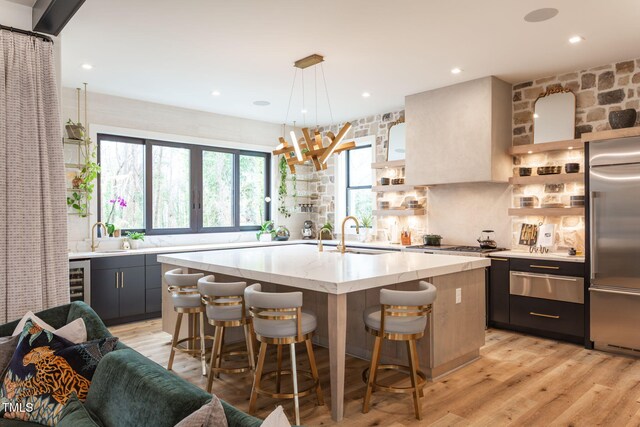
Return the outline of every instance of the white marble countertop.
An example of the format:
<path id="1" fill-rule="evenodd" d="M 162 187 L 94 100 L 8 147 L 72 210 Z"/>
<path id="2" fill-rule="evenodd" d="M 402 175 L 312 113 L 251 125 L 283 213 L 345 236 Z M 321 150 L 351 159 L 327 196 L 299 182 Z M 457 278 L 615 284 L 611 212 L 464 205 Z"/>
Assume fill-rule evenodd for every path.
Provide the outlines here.
<path id="1" fill-rule="evenodd" d="M 291 240 L 287 241 L 282 241 L 260 242 L 256 241 L 225 243 L 173 246 L 166 246 L 148 247 L 132 250 L 100 250 L 93 252 L 69 252 L 69 260 L 87 259 L 104 257 L 138 255 L 168 253 L 200 251 L 247 248 L 285 245 L 300 244 L 317 245 L 317 240 Z M 354 241 L 348 241 L 346 245 L 352 247 L 391 250 L 401 251 L 405 246 L 383 242 L 377 242 L 365 243 Z M 324 240 L 323 245 L 334 246 L 338 244 L 338 240 Z"/>
<path id="2" fill-rule="evenodd" d="M 161 255 L 157 256 L 159 262 L 205 271 L 216 272 L 246 279 L 251 282 L 263 281 L 334 294 L 341 294 L 410 281 L 488 267 L 490 263 L 489 258 L 400 252 L 388 252 L 376 254 L 340 253 L 327 247 L 322 253 L 315 246 L 299 244 L 264 248 L 247 248 L 240 250 L 211 251 Z"/>
<path id="3" fill-rule="evenodd" d="M 510 251 L 502 251 L 491 253 L 489 257 L 518 258 L 558 261 L 584 263 L 586 258 L 583 256 L 571 256 L 565 253 L 560 253 L 556 252 L 543 254 L 539 253 L 530 253 L 529 251 L 515 250 Z"/>

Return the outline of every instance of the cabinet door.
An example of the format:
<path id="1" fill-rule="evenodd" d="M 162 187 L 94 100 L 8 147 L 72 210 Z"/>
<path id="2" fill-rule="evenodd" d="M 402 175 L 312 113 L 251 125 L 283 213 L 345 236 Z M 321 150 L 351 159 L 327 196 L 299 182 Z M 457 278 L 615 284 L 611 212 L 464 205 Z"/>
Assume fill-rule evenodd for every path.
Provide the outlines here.
<path id="1" fill-rule="evenodd" d="M 119 303 L 120 317 L 126 317 L 138 315 L 145 313 L 145 267 L 129 267 L 120 269 L 120 288 Z"/>
<path id="2" fill-rule="evenodd" d="M 510 318 L 509 315 L 509 282 L 510 278 L 509 263 L 509 259 L 505 258 L 492 258 L 489 276 L 489 318 L 490 322 L 509 323 Z"/>
<path id="3" fill-rule="evenodd" d="M 119 317 L 119 288 L 116 287 L 119 282 L 119 269 L 92 269 L 91 276 L 91 306 L 102 320 L 107 320 L 114 319 Z"/>

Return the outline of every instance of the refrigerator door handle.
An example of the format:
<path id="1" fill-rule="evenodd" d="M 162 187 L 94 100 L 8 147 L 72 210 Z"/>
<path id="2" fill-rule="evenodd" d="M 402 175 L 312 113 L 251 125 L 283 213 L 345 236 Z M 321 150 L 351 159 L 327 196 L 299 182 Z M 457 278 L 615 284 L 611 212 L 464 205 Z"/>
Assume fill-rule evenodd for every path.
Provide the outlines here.
<path id="1" fill-rule="evenodd" d="M 629 292 L 616 290 L 606 289 L 596 288 L 590 287 L 589 290 L 591 292 L 597 292 L 602 293 L 619 295 L 630 296 L 640 297 L 640 293 L 634 292 Z"/>
<path id="2" fill-rule="evenodd" d="M 595 229 L 596 219 L 595 215 L 596 211 L 595 199 L 597 198 L 597 192 L 591 190 L 590 195 L 590 202 L 589 206 L 590 214 L 590 255 L 590 276 L 591 280 L 595 280 L 597 275 L 596 270 L 596 248 Z"/>

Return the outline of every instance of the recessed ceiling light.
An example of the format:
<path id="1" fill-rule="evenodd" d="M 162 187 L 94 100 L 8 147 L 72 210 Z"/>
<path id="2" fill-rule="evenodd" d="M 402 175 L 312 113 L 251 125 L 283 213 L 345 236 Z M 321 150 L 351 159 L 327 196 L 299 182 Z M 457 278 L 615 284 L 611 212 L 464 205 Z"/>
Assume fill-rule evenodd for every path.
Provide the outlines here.
<path id="1" fill-rule="evenodd" d="M 555 17 L 559 13 L 558 9 L 552 8 L 543 8 L 535 10 L 530 12 L 523 17 L 526 22 L 534 23 L 546 21 L 551 19 Z"/>
<path id="2" fill-rule="evenodd" d="M 214 96 L 219 96 L 222 94 L 219 91 L 215 90 L 211 92 L 211 95 Z"/>
<path id="3" fill-rule="evenodd" d="M 302 109 L 301 112 L 303 114 L 307 114 L 307 110 L 306 109 Z"/>
<path id="4" fill-rule="evenodd" d="M 94 67 L 90 64 L 86 63 L 84 65 L 83 63 L 81 67 L 86 70 L 90 70 Z"/>
<path id="5" fill-rule="evenodd" d="M 569 38 L 569 42 L 572 44 L 576 44 L 579 43 L 584 40 L 584 38 L 578 35 L 576 35 Z"/>
<path id="6" fill-rule="evenodd" d="M 456 67 L 452 69 L 451 68 L 451 73 L 454 74 L 460 74 L 462 71 L 463 70 L 457 67 Z"/>
<path id="7" fill-rule="evenodd" d="M 253 105 L 260 106 L 267 106 L 271 104 L 269 101 L 262 100 L 258 100 L 253 102 Z"/>
<path id="8" fill-rule="evenodd" d="M 363 98 L 368 98 L 372 95 L 368 92 L 363 92 L 362 95 Z"/>

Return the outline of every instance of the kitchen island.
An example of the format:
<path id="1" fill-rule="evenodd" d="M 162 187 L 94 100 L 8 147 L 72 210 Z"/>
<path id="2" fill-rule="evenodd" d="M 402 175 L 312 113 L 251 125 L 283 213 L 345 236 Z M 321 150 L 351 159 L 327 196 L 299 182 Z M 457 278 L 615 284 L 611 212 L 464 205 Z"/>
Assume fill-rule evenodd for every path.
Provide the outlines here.
<path id="1" fill-rule="evenodd" d="M 362 314 L 366 307 L 379 304 L 379 289 L 383 287 L 398 289 L 417 289 L 418 280 L 427 280 L 436 286 L 438 292 L 425 336 L 419 343 L 420 366 L 429 378 L 437 378 L 478 358 L 480 348 L 484 343 L 485 311 L 485 268 L 491 264 L 488 258 L 413 253 L 349 251 L 343 254 L 330 247 L 321 252 L 313 245 L 283 246 L 158 255 L 158 261 L 163 264 L 163 272 L 176 267 L 186 268 L 191 271 L 215 274 L 218 281 L 245 281 L 249 284 L 261 282 L 265 291 L 281 291 L 302 290 L 304 295 L 304 308 L 315 312 L 318 317 L 316 344 L 328 346 L 330 356 L 331 408 L 333 420 L 338 421 L 343 418 L 345 363 L 346 353 L 367 359 L 370 355 L 373 339 L 365 332 Z M 163 296 L 163 329 L 172 334 L 175 317 L 169 295 L 165 292 Z M 407 364 L 403 346 L 387 345 L 382 358 L 391 363 Z"/>

